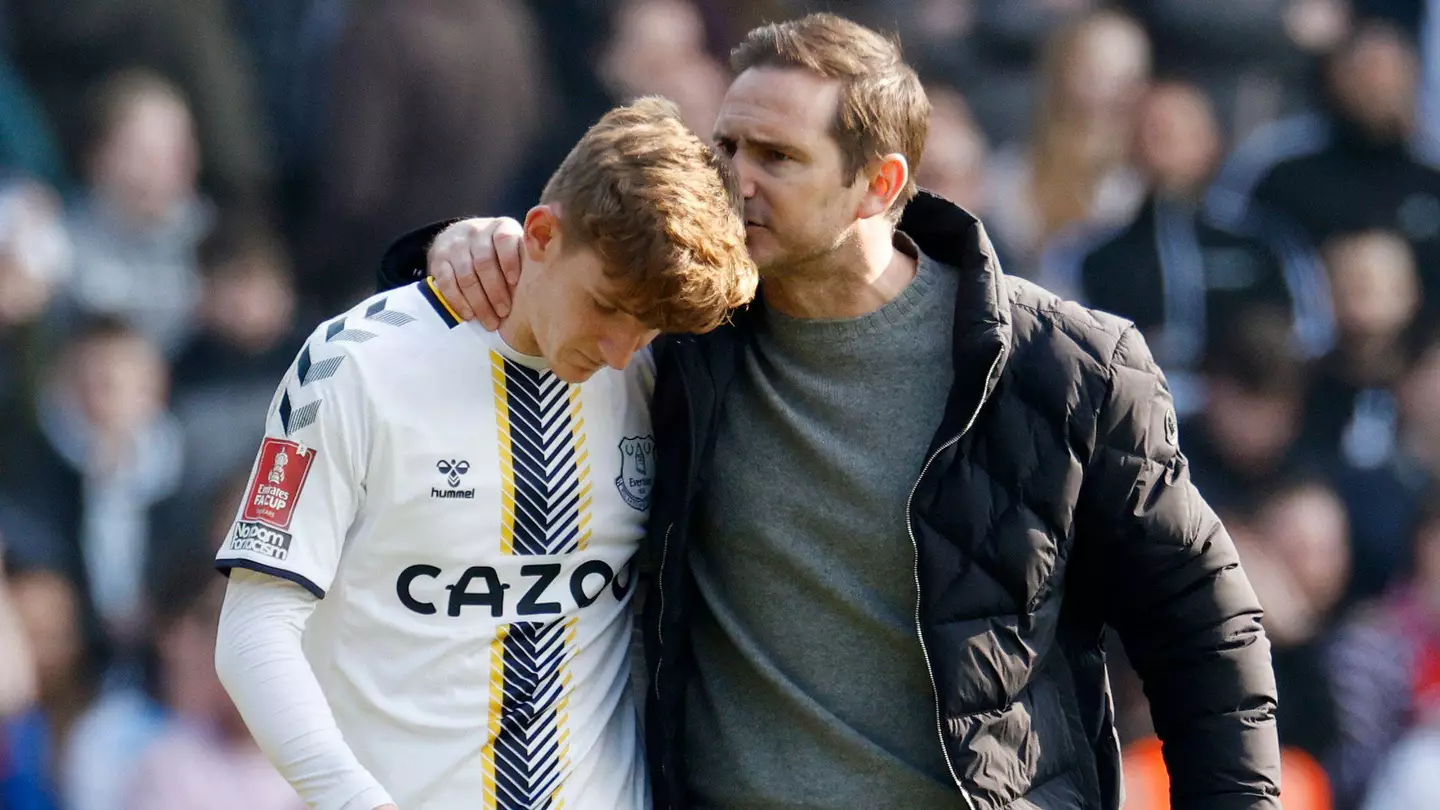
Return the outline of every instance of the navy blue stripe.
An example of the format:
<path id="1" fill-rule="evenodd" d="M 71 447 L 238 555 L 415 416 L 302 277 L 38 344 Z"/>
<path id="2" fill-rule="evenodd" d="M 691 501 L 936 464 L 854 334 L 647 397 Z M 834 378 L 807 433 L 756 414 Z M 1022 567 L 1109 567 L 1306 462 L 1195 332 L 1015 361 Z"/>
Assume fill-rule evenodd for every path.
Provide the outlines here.
<path id="1" fill-rule="evenodd" d="M 440 300 L 426 280 L 421 280 L 415 285 L 423 296 L 450 329 L 458 326 L 461 322 L 451 315 L 445 304 Z"/>
<path id="2" fill-rule="evenodd" d="M 303 587 L 319 599 L 324 599 L 326 591 L 305 577 L 292 571 L 278 568 L 244 558 L 222 558 L 216 560 L 214 564 L 218 571 L 228 577 L 232 568 L 239 568 L 269 575 L 292 582 Z"/>

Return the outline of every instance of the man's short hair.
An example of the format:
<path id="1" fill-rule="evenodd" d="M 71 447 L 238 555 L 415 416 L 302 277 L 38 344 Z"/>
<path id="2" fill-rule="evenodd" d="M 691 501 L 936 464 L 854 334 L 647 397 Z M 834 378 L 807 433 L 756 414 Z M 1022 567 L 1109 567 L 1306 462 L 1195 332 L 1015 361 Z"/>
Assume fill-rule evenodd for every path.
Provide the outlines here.
<path id="1" fill-rule="evenodd" d="M 598 253 L 608 277 L 625 287 L 623 306 L 648 326 L 668 332 L 705 332 L 721 324 L 731 310 L 753 299 L 759 275 L 746 249 L 742 199 L 738 179 L 726 160 L 685 126 L 675 105 L 657 97 L 646 97 L 610 111 L 584 135 L 546 185 L 540 202 L 558 204 L 565 249 L 588 248 Z"/>
<path id="2" fill-rule="evenodd" d="M 869 163 L 889 153 L 901 153 L 909 164 L 910 176 L 889 213 L 896 222 L 907 203 L 915 196 L 917 188 L 914 178 L 922 157 L 929 126 L 930 105 L 918 75 L 904 60 L 897 41 L 837 15 L 818 13 L 795 20 L 770 24 L 752 30 L 731 53 L 731 67 L 737 75 L 749 69 L 763 67 L 802 69 L 841 82 L 841 93 L 831 131 L 843 155 L 848 186 Z"/>

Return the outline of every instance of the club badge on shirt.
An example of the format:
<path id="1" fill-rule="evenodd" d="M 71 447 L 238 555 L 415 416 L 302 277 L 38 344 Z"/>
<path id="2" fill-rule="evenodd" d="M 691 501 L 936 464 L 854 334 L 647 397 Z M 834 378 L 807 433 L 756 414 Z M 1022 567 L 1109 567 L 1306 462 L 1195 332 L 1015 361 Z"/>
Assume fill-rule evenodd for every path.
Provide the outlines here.
<path id="1" fill-rule="evenodd" d="M 620 475 L 615 479 L 615 483 L 623 500 L 632 508 L 641 511 L 649 510 L 650 496 L 654 478 L 654 463 L 655 449 L 653 436 L 641 437 L 625 437 L 620 441 L 621 467 Z"/>

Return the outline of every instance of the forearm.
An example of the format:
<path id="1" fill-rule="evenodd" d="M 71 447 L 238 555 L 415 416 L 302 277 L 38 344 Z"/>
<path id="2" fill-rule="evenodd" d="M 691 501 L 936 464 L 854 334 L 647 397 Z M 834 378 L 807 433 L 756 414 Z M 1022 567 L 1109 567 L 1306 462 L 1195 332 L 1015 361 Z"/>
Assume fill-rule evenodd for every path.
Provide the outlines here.
<path id="1" fill-rule="evenodd" d="M 261 749 L 312 810 L 370 810 L 392 803 L 386 791 L 360 763 L 345 742 L 319 684 L 303 652 L 301 640 L 305 624 L 317 601 L 297 585 L 257 573 L 236 569 L 228 587 L 217 638 L 216 667 L 221 680 Z"/>

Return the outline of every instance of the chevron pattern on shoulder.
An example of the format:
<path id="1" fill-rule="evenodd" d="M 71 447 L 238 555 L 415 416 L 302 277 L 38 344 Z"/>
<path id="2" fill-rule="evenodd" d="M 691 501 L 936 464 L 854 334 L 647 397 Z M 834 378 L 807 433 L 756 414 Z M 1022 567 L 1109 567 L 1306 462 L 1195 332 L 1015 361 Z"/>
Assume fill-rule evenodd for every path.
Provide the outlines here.
<path id="1" fill-rule="evenodd" d="M 407 313 L 396 310 L 387 309 L 388 298 L 383 298 L 368 306 L 364 315 L 364 319 L 396 326 L 403 326 L 416 320 L 416 318 Z"/>
<path id="2" fill-rule="evenodd" d="M 283 395 L 277 411 L 280 418 L 284 432 L 288 436 L 314 423 L 317 417 L 322 400 L 318 399 L 298 408 L 293 408 L 288 389 Z"/>
<path id="3" fill-rule="evenodd" d="M 344 361 L 344 355 L 339 355 L 323 360 L 318 363 L 312 362 L 310 346 L 306 345 L 302 350 L 297 360 L 296 367 L 298 381 L 302 387 L 313 382 L 326 379 L 334 375 Z"/>

